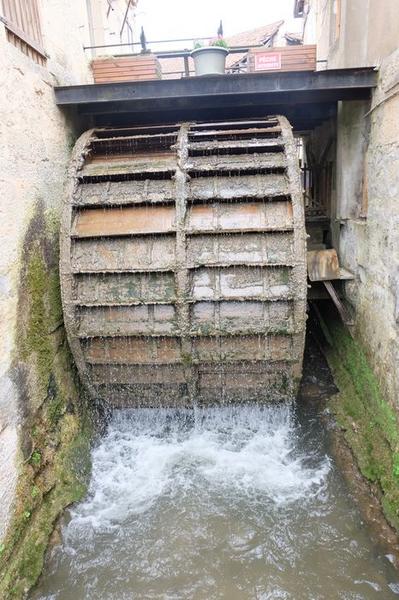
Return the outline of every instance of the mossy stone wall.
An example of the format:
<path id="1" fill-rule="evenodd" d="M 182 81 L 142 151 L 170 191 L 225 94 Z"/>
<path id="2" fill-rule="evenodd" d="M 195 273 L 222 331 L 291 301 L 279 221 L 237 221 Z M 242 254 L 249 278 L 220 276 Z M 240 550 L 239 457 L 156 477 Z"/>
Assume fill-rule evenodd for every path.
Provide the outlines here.
<path id="1" fill-rule="evenodd" d="M 90 466 L 90 440 L 92 431 L 91 418 L 78 381 L 67 343 L 63 325 L 58 270 L 58 219 L 38 205 L 25 237 L 22 253 L 17 328 L 17 348 L 14 364 L 14 381 L 18 389 L 20 424 L 20 468 L 15 505 L 10 527 L 0 549 L 0 598 L 23 598 L 40 575 L 48 543 L 59 516 L 66 506 L 82 497 L 86 490 Z"/>
<path id="2" fill-rule="evenodd" d="M 381 494 L 381 504 L 386 517 L 393 527 L 399 532 L 399 426 L 397 413 L 382 395 L 377 379 L 367 361 L 364 350 L 359 342 L 351 337 L 348 331 L 332 310 L 324 310 L 322 316 L 324 329 L 328 340 L 325 347 L 325 352 L 336 383 L 340 392 L 329 402 L 338 423 L 343 429 L 345 438 L 351 449 L 362 473 L 369 481 L 377 484 Z"/>

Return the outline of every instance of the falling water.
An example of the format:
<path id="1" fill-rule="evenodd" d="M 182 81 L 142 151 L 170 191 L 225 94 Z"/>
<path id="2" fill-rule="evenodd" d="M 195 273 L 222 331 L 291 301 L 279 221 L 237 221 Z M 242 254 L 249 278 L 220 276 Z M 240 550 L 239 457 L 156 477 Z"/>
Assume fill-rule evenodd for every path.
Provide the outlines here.
<path id="1" fill-rule="evenodd" d="M 152 600 L 235 600 L 274 599 L 313 600 L 395 598 L 399 592 L 398 577 L 387 556 L 373 545 L 340 475 L 326 450 L 325 439 L 318 417 L 291 404 L 279 405 L 220 406 L 190 410 L 154 409 L 123 410 L 115 413 L 105 436 L 93 452 L 93 472 L 87 499 L 70 510 L 62 530 L 62 544 L 53 550 L 40 585 L 32 597 L 36 600 Z"/>

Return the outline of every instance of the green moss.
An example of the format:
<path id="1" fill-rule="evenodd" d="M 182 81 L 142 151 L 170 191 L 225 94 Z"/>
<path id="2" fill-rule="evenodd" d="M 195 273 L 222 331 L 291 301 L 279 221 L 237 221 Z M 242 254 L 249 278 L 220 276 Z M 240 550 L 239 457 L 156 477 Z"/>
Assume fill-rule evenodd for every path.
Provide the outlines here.
<path id="1" fill-rule="evenodd" d="M 37 450 L 35 450 L 32 454 L 31 459 L 30 459 L 32 464 L 35 465 L 40 465 L 41 461 L 41 453 Z"/>
<path id="2" fill-rule="evenodd" d="M 83 496 L 86 490 L 90 465 L 89 459 L 92 428 L 90 416 L 82 395 L 67 343 L 62 321 L 62 310 L 58 271 L 58 221 L 53 214 L 46 217 L 39 207 L 27 233 L 22 255 L 21 280 L 18 311 L 18 342 L 15 368 L 18 375 L 16 382 L 20 389 L 21 413 L 25 415 L 21 436 L 22 457 L 13 517 L 0 553 L 0 598 L 24 598 L 27 592 L 35 583 L 41 572 L 50 536 L 63 509 Z"/>
<path id="3" fill-rule="evenodd" d="M 43 396 L 46 394 L 48 379 L 51 371 L 53 356 L 51 345 L 51 341 L 48 334 L 48 328 L 47 313 L 44 301 L 46 293 L 46 270 L 43 258 L 36 249 L 31 255 L 27 267 L 27 275 L 26 284 L 28 296 L 30 300 L 30 309 L 27 330 L 20 347 L 20 355 L 22 360 L 28 361 L 31 356 L 36 364 L 38 383 L 40 387 L 37 391 Z"/>
<path id="4" fill-rule="evenodd" d="M 399 531 L 399 428 L 397 414 L 384 398 L 379 388 L 377 379 L 367 362 L 364 352 L 360 344 L 350 336 L 344 325 L 329 314 L 324 320 L 324 326 L 328 331 L 329 344 L 326 348 L 326 355 L 340 393 L 331 400 L 331 406 L 339 424 L 344 430 L 345 437 L 353 452 L 362 473 L 366 478 L 378 485 L 381 491 L 383 510 L 390 523 Z"/>

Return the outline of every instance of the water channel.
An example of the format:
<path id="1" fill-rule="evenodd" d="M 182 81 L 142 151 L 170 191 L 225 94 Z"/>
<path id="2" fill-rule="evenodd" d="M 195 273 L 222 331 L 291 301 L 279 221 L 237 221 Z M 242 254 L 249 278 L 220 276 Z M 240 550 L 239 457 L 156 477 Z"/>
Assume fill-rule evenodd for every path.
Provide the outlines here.
<path id="1" fill-rule="evenodd" d="M 93 470 L 89 493 L 85 500 L 68 511 L 62 526 L 62 543 L 52 550 L 38 588 L 31 595 L 31 600 L 217 600 L 278 600 L 359 600 L 396 598 L 399 594 L 399 575 L 388 552 L 373 541 L 330 450 L 330 435 L 317 402 L 299 401 L 293 404 L 224 406 L 190 409 L 148 409 L 124 410 L 115 413 L 103 438 L 93 450 Z"/>

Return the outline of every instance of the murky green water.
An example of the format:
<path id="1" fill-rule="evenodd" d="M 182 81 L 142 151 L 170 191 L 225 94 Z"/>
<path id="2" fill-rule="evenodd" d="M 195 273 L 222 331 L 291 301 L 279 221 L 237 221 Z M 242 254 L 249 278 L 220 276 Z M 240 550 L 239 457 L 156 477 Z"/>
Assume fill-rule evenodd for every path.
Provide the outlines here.
<path id="1" fill-rule="evenodd" d="M 396 598 L 399 594 L 399 577 L 382 549 L 375 547 L 337 469 L 327 452 L 324 432 L 316 412 L 293 405 L 247 406 L 187 410 L 126 410 L 115 414 L 106 436 L 93 452 L 93 473 L 89 497 L 69 511 L 62 531 L 63 544 L 52 552 L 39 588 L 32 594 L 31 599 L 84 600 L 90 599 L 113 600 L 213 600 L 286 599 L 299 600 Z"/>

